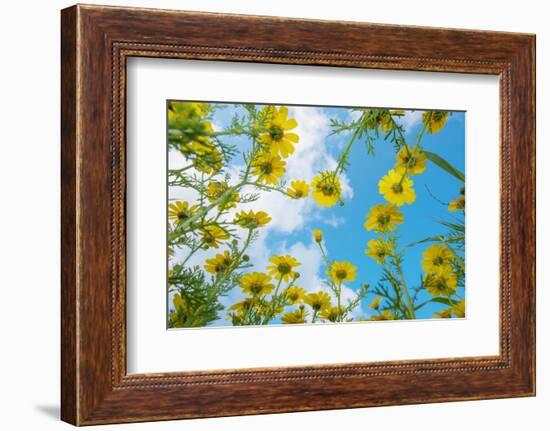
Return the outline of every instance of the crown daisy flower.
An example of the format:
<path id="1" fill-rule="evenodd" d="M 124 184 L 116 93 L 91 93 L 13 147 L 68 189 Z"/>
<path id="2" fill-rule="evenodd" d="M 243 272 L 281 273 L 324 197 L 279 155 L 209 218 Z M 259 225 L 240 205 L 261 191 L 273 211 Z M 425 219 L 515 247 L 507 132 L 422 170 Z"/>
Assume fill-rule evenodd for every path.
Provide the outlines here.
<path id="1" fill-rule="evenodd" d="M 435 273 L 450 272 L 452 269 L 452 261 L 455 257 L 454 253 L 446 244 L 434 244 L 434 245 L 427 247 L 423 254 L 422 267 L 425 272 L 430 273 Z"/>
<path id="2" fill-rule="evenodd" d="M 403 146 L 399 151 L 397 155 L 397 161 L 395 167 L 398 171 L 405 172 L 410 175 L 416 175 L 421 173 L 425 171 L 426 167 L 426 156 L 419 147 L 410 148 Z"/>
<path id="3" fill-rule="evenodd" d="M 308 196 L 309 192 L 309 188 L 308 184 L 304 181 L 299 180 L 295 180 L 290 182 L 291 187 L 287 188 L 287 192 L 292 198 L 297 199 L 305 198 Z"/>
<path id="4" fill-rule="evenodd" d="M 270 283 L 271 279 L 268 275 L 260 272 L 251 272 L 253 273 L 246 274 L 239 279 L 239 284 L 244 293 L 250 294 L 255 297 L 264 295 L 268 294 L 275 288 L 274 284 Z"/>
<path id="5" fill-rule="evenodd" d="M 268 260 L 273 264 L 266 267 L 270 275 L 276 279 L 280 279 L 285 282 L 287 282 L 296 277 L 297 273 L 292 270 L 301 265 L 295 258 L 291 256 L 286 255 L 284 256 L 273 256 Z"/>
<path id="6" fill-rule="evenodd" d="M 243 210 L 236 215 L 234 221 L 237 224 L 242 227 L 250 229 L 254 229 L 265 225 L 273 219 L 264 211 L 253 212 L 255 211 L 251 210 L 247 212 Z"/>
<path id="7" fill-rule="evenodd" d="M 385 204 L 379 204 L 372 207 L 370 211 L 366 216 L 367 220 L 364 224 L 364 226 L 368 231 L 373 230 L 380 233 L 387 233 L 396 229 L 396 224 L 402 224 L 404 220 L 403 215 L 396 205 L 389 203 Z"/>
<path id="8" fill-rule="evenodd" d="M 168 219 L 175 223 L 180 223 L 185 221 L 191 217 L 195 213 L 198 208 L 196 205 L 191 206 L 188 201 L 177 201 L 168 205 Z"/>
<path id="9" fill-rule="evenodd" d="M 332 172 L 323 172 L 314 177 L 312 184 L 313 191 L 312 193 L 313 197 L 319 206 L 330 207 L 334 205 L 340 200 L 342 189 L 339 178 Z"/>
<path id="10" fill-rule="evenodd" d="M 357 267 L 348 262 L 333 262 L 328 270 L 326 271 L 330 278 L 336 283 L 341 283 L 345 281 L 355 281 L 356 275 Z"/>
<path id="11" fill-rule="evenodd" d="M 427 291 L 436 297 L 443 296 L 448 296 L 453 294 L 456 292 L 457 282 L 457 278 L 455 274 L 451 271 L 440 273 L 430 273 L 426 275 L 423 280 L 423 283 Z"/>
<path id="12" fill-rule="evenodd" d="M 394 169 L 391 169 L 379 182 L 379 191 L 387 201 L 396 205 L 401 206 L 405 204 L 405 203 L 410 204 L 414 202 L 416 198 L 415 190 L 412 187 L 414 182 L 409 178 L 407 174 Z"/>
<path id="13" fill-rule="evenodd" d="M 311 293 L 306 296 L 304 301 L 316 312 L 329 308 L 331 305 L 331 297 L 325 292 L 321 291 L 319 292 Z"/>
<path id="14" fill-rule="evenodd" d="M 204 269 L 208 272 L 214 274 L 222 273 L 226 271 L 231 265 L 232 261 L 230 253 L 226 250 L 221 254 L 216 254 L 215 257 L 207 259 L 205 261 Z"/>
<path id="15" fill-rule="evenodd" d="M 269 153 L 260 153 L 255 159 L 252 165 L 253 167 L 253 173 L 257 178 L 258 182 L 274 185 L 278 183 L 279 179 L 283 177 L 285 173 L 286 162 L 276 155 Z"/>
<path id="16" fill-rule="evenodd" d="M 423 125 L 425 126 L 427 131 L 431 134 L 436 133 L 442 129 L 446 123 L 450 112 L 444 111 L 429 111 L 423 113 L 422 116 Z"/>
<path id="17" fill-rule="evenodd" d="M 225 240 L 229 239 L 230 237 L 229 233 L 216 224 L 213 224 L 205 226 L 201 229 L 202 237 L 202 241 L 207 248 L 219 248 L 220 244 Z"/>
<path id="18" fill-rule="evenodd" d="M 382 264 L 387 257 L 391 255 L 392 251 L 392 246 L 390 242 L 384 241 L 382 237 L 368 241 L 368 249 L 364 251 L 368 256 L 372 257 L 378 264 Z"/>
<path id="19" fill-rule="evenodd" d="M 263 109 L 267 117 L 266 128 L 265 132 L 260 135 L 258 139 L 260 143 L 266 147 L 274 155 L 279 155 L 283 158 L 286 158 L 295 151 L 295 146 L 299 141 L 299 136 L 295 133 L 288 131 L 295 129 L 298 124 L 296 120 L 292 118 L 288 119 L 288 107 L 282 106 L 278 109 L 273 106 L 269 106 Z"/>

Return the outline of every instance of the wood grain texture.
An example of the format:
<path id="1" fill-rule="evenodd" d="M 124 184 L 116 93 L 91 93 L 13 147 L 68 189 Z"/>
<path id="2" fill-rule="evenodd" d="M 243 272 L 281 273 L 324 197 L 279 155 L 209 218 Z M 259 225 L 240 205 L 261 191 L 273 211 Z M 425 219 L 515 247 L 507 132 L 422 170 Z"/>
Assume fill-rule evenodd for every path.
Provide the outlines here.
<path id="1" fill-rule="evenodd" d="M 62 419 L 76 425 L 389 405 L 534 395 L 535 389 L 535 146 L 534 138 L 535 62 L 535 39 L 533 35 L 274 18 L 79 5 L 62 10 Z M 501 134 L 501 329 L 501 349 L 498 357 L 467 358 L 280 368 L 126 375 L 125 339 L 125 188 L 125 140 L 126 58 L 136 56 L 390 69 L 494 74 L 500 76 Z"/>

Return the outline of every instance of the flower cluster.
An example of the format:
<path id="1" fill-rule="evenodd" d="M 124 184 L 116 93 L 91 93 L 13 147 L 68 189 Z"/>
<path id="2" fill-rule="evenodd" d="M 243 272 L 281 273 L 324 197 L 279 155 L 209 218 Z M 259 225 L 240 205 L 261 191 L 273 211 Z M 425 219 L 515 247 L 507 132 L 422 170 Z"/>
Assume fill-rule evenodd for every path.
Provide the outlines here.
<path id="1" fill-rule="evenodd" d="M 286 181 L 288 167 L 300 141 L 298 123 L 286 106 L 239 105 L 244 115 L 235 114 L 228 126 L 219 131 L 213 116 L 221 106 L 207 103 L 173 101 L 167 105 L 168 147 L 178 154 L 179 166 L 170 166 L 167 179 L 170 190 L 182 191 L 168 201 L 168 293 L 172 301 L 168 318 L 169 327 L 205 326 L 225 317 L 234 325 L 296 324 L 361 320 L 414 319 L 416 310 L 433 300 L 448 307 L 435 313 L 436 317 L 465 317 L 465 303 L 457 290 L 464 284 L 463 225 L 449 222 L 452 232 L 422 241 L 432 243 L 423 252 L 421 286 L 407 286 L 403 272 L 403 261 L 406 247 L 400 245 L 399 230 L 405 223 L 406 208 L 417 200 L 413 177 L 424 174 L 429 160 L 464 182 L 463 175 L 435 154 L 425 150 L 422 144 L 422 135 L 438 133 L 445 125 L 450 113 L 442 111 L 425 111 L 422 116 L 422 128 L 413 146 L 408 143 L 399 120 L 404 110 L 362 109 L 350 124 L 332 120 L 333 134 L 350 134 L 350 140 L 337 159 L 334 169 L 317 171 L 312 178 L 291 178 Z M 364 277 L 358 262 L 330 259 L 322 230 L 313 230 L 311 240 L 323 258 L 324 270 L 319 286 L 298 286 L 300 263 L 295 256 L 284 254 L 271 256 L 266 266 L 259 267 L 249 258 L 250 247 L 272 221 L 272 216 L 262 209 L 249 206 L 266 193 L 279 193 L 292 201 L 312 199 L 319 207 L 326 208 L 343 205 L 344 173 L 350 164 L 350 150 L 356 142 L 364 141 L 370 154 L 374 154 L 374 142 L 383 137 L 395 146 L 395 156 L 387 171 L 378 182 L 380 201 L 368 209 L 363 227 L 374 235 L 367 240 L 366 255 L 383 268 L 382 279 L 371 288 L 369 284 L 351 287 Z M 463 215 L 465 208 L 464 186 L 459 195 L 446 205 L 453 214 Z M 238 292 L 240 299 L 226 307 L 223 299 L 231 292 Z M 362 305 L 368 310 L 365 317 L 356 316 Z M 244 151 L 234 145 L 235 139 L 247 145 Z M 418 303 L 423 292 L 431 296 L 430 300 Z"/>

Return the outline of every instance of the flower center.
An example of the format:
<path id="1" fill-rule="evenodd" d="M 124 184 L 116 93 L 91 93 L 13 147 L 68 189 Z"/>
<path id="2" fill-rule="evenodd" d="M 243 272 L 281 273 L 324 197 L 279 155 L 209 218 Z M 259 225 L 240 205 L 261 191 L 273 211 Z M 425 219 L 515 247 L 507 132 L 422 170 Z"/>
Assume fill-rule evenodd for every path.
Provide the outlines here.
<path id="1" fill-rule="evenodd" d="M 330 196 L 334 194 L 335 192 L 335 187 L 332 185 L 329 184 L 321 186 L 321 189 L 322 193 L 326 196 Z"/>
<path id="2" fill-rule="evenodd" d="M 276 141 L 280 141 L 282 139 L 283 135 L 283 131 L 280 127 L 274 126 L 272 126 L 269 130 L 269 134 L 272 139 Z"/>
<path id="3" fill-rule="evenodd" d="M 390 216 L 386 215 L 380 215 L 377 220 L 379 224 L 384 226 L 384 225 L 388 224 L 390 220 Z"/>
<path id="4" fill-rule="evenodd" d="M 401 184 L 397 183 L 396 183 L 392 185 L 392 191 L 397 194 L 399 194 L 403 192 L 403 188 Z"/>
<path id="5" fill-rule="evenodd" d="M 443 279 L 439 279 L 437 283 L 437 290 L 438 288 L 441 292 L 442 291 L 446 290 L 447 286 L 444 280 Z"/>
<path id="6" fill-rule="evenodd" d="M 261 164 L 260 170 L 261 168 L 262 173 L 268 175 L 266 174 L 271 174 L 273 170 L 273 167 L 271 163 L 266 163 L 262 165 Z"/>
<path id="7" fill-rule="evenodd" d="M 257 284 L 252 284 L 250 287 L 251 292 L 255 294 L 259 294 L 262 291 L 263 287 L 261 284 L 255 283 Z"/>
<path id="8" fill-rule="evenodd" d="M 291 270 L 291 266 L 287 263 L 280 263 L 277 267 L 279 273 L 284 274 L 288 274 Z"/>
<path id="9" fill-rule="evenodd" d="M 177 218 L 180 220 L 184 220 L 188 218 L 189 217 L 187 213 L 184 211 L 177 213 Z"/>
<path id="10" fill-rule="evenodd" d="M 439 256 L 433 259 L 433 264 L 437 266 L 439 266 L 443 264 L 444 262 L 443 258 Z"/>
<path id="11" fill-rule="evenodd" d="M 337 279 L 341 280 L 345 279 L 347 275 L 347 271 L 342 269 L 341 270 L 337 270 L 335 274 Z"/>

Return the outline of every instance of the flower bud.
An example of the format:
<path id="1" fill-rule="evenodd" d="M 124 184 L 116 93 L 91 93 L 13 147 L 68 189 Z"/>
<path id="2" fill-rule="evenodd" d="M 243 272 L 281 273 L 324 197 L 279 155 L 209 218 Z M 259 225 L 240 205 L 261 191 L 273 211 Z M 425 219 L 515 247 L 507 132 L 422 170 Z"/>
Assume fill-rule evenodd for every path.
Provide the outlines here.
<path id="1" fill-rule="evenodd" d="M 322 231 L 318 229 L 313 231 L 314 240 L 319 243 L 321 242 L 323 238 Z"/>

